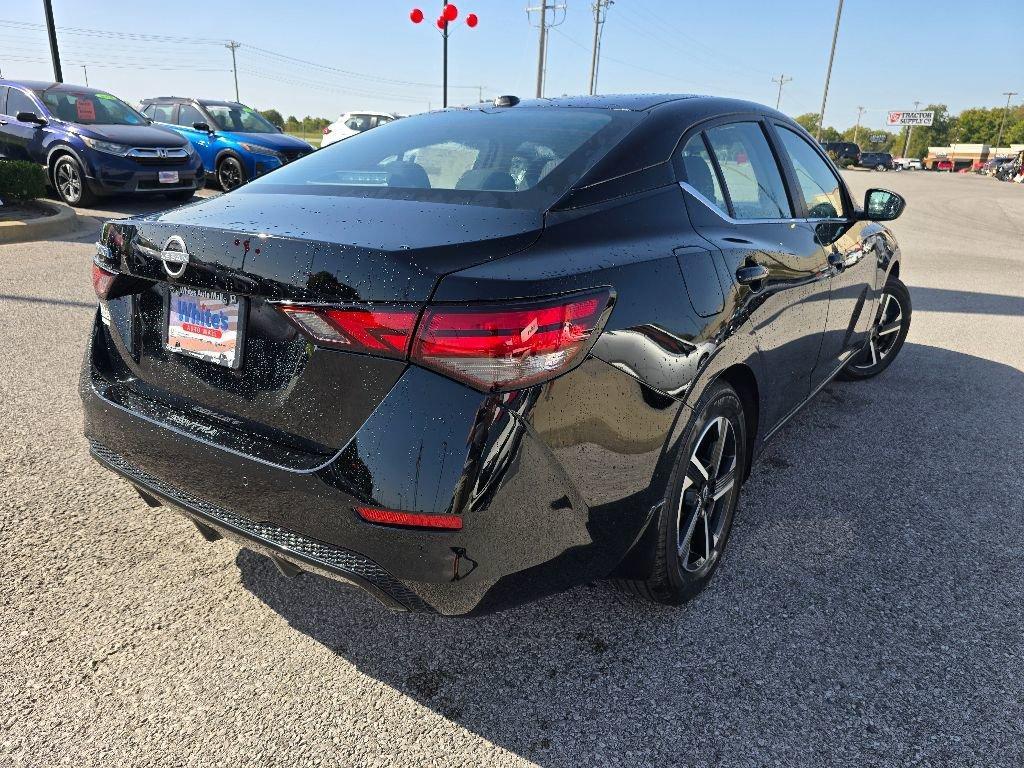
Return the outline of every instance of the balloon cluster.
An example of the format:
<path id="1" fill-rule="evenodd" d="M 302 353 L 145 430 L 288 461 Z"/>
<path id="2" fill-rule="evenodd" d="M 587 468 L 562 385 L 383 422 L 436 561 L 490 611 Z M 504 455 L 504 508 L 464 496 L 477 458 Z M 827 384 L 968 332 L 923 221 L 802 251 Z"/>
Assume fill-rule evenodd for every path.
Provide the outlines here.
<path id="1" fill-rule="evenodd" d="M 443 6 L 442 12 L 435 22 L 438 29 L 445 30 L 448 24 L 457 20 L 459 13 L 458 8 L 452 4 L 448 4 Z M 425 17 L 423 11 L 418 8 L 414 8 L 410 13 L 410 19 L 413 23 L 418 24 L 422 22 Z M 474 28 L 478 25 L 479 20 L 476 14 L 470 13 L 465 17 L 465 21 L 468 27 Z"/>

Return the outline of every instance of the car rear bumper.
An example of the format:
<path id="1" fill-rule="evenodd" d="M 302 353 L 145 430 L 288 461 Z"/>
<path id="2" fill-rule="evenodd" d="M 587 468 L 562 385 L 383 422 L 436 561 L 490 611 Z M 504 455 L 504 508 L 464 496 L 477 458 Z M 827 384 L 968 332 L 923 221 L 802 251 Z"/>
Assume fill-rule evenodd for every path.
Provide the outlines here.
<path id="1" fill-rule="evenodd" d="M 579 473 L 608 474 L 590 460 L 596 437 L 552 449 L 528 422 L 541 393 L 539 388 L 512 396 L 487 397 L 430 372 L 411 366 L 350 442 L 325 464 L 299 471 L 202 440 L 153 415 L 135 411 L 113 396 L 113 387 L 89 359 L 80 386 L 85 415 L 85 430 L 94 458 L 148 494 L 246 546 L 365 589 L 393 608 L 456 615 L 482 613 L 518 604 L 608 575 L 638 537 L 649 518 L 645 495 L 632 496 L 625 504 L 603 503 L 595 507 L 578 491 Z M 461 515 L 464 527 L 457 531 L 404 529 L 365 523 L 353 510 L 360 504 L 432 514 L 453 513 Z M 628 495 L 636 483 L 623 471 L 608 483 L 608 496 Z M 625 376 L 601 361 L 592 361 L 599 378 Z M 579 456 L 569 473 L 554 454 Z M 551 399 L 553 413 L 564 410 L 561 397 Z M 560 380 L 571 400 L 571 384 Z M 643 460 L 657 461 L 657 450 Z"/>

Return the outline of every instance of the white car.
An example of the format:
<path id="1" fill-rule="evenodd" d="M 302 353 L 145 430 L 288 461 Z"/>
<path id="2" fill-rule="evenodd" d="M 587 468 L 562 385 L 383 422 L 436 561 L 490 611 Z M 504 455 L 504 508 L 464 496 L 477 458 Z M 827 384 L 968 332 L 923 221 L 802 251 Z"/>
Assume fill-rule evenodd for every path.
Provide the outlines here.
<path id="1" fill-rule="evenodd" d="M 893 161 L 894 167 L 904 170 L 922 170 L 923 166 L 921 160 L 916 158 L 894 158 Z"/>
<path id="2" fill-rule="evenodd" d="M 353 111 L 342 114 L 337 121 L 324 128 L 322 140 L 320 146 L 322 147 L 390 122 L 399 118 L 398 114 L 370 111 Z"/>

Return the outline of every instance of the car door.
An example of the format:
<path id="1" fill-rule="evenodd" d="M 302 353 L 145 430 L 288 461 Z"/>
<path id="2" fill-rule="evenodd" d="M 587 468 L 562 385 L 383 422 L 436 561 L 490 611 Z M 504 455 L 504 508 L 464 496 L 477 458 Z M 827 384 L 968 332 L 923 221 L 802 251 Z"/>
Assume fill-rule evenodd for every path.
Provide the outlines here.
<path id="1" fill-rule="evenodd" d="M 847 189 L 834 167 L 817 147 L 796 130 L 777 122 L 773 127 L 779 139 L 792 181 L 791 186 L 799 194 L 801 207 L 815 233 L 824 258 L 829 266 L 829 311 L 818 361 L 811 375 L 811 388 L 816 387 L 835 373 L 851 356 L 862 348 L 870 328 L 874 304 L 874 283 L 876 271 L 873 236 L 865 237 L 866 222 L 858 219 Z"/>
<path id="2" fill-rule="evenodd" d="M 212 130 L 213 125 L 209 116 L 205 115 L 197 108 L 190 104 L 179 104 L 174 120 L 175 128 L 179 133 L 189 140 L 199 155 L 206 172 L 211 173 L 215 170 L 216 156 L 218 150 L 215 134 L 194 127 L 196 123 L 206 123 Z"/>
<path id="3" fill-rule="evenodd" d="M 756 338 L 766 373 L 763 422 L 767 430 L 782 420 L 809 396 L 809 378 L 817 359 L 828 311 L 828 267 L 812 228 L 796 211 L 784 184 L 782 170 L 765 125 L 757 115 L 748 118 L 707 124 L 685 139 L 679 156 L 688 213 L 695 230 L 718 249 L 731 286 L 726 302 L 737 322 L 747 324 Z"/>
<path id="4" fill-rule="evenodd" d="M 43 109 L 26 93 L 15 87 L 9 87 L 6 100 L 5 115 L 2 119 L 6 124 L 2 126 L 4 147 L 3 151 L 5 159 L 20 160 L 41 160 L 32 156 L 41 152 L 42 130 L 38 124 L 18 121 L 16 115 L 22 112 L 31 112 L 42 118 L 45 114 Z"/>

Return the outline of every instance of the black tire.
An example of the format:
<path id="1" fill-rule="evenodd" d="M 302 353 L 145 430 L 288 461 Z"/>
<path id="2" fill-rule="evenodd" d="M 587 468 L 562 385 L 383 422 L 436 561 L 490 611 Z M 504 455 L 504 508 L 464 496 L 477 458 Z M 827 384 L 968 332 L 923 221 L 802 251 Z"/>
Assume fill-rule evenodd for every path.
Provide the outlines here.
<path id="1" fill-rule="evenodd" d="M 196 190 L 185 190 L 165 193 L 166 198 L 176 203 L 183 204 L 192 200 L 195 195 Z"/>
<path id="2" fill-rule="evenodd" d="M 677 453 L 677 460 L 657 522 L 657 543 L 650 578 L 646 580 L 615 580 L 619 588 L 636 596 L 657 603 L 677 605 L 687 602 L 705 588 L 721 561 L 731 529 L 742 481 L 746 473 L 748 436 L 742 402 L 733 388 L 722 380 L 710 386 L 698 402 Z M 716 467 L 714 454 L 719 440 L 724 441 Z M 723 492 L 718 499 L 713 498 L 718 490 Z M 702 477 L 706 466 L 709 477 Z"/>
<path id="3" fill-rule="evenodd" d="M 244 169 L 240 161 L 234 155 L 226 155 L 217 163 L 216 175 L 218 184 L 224 192 L 230 191 L 240 186 L 245 183 L 246 177 Z"/>
<path id="4" fill-rule="evenodd" d="M 886 171 L 887 167 L 883 164 L 879 163 L 881 164 L 876 165 L 875 169 L 878 171 Z"/>
<path id="5" fill-rule="evenodd" d="M 867 343 L 862 351 L 849 360 L 838 376 L 846 380 L 862 380 L 876 376 L 886 369 L 895 359 L 902 347 L 908 334 L 912 317 L 912 306 L 910 294 L 905 285 L 897 277 L 889 277 L 879 298 L 875 316 Z M 892 341 L 887 340 L 891 335 Z"/>
<path id="6" fill-rule="evenodd" d="M 55 190 L 62 201 L 74 207 L 88 206 L 95 201 L 96 196 L 88 186 L 83 169 L 74 156 L 65 154 L 57 158 L 54 162 L 51 169 L 51 179 Z"/>

